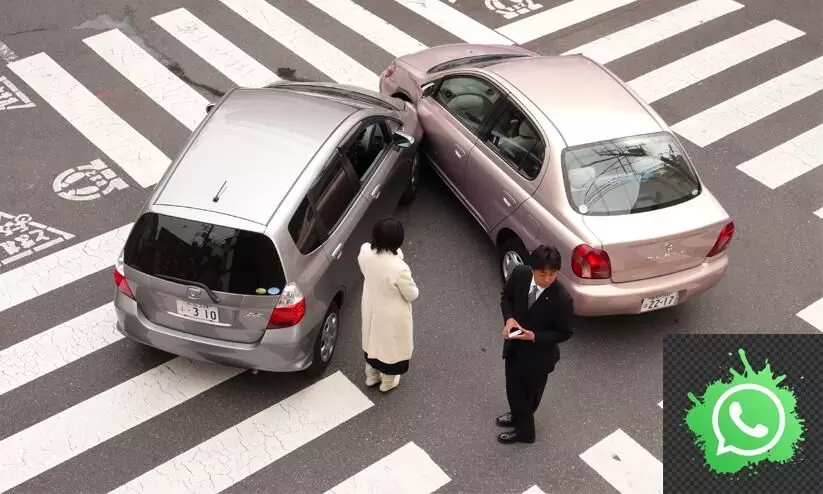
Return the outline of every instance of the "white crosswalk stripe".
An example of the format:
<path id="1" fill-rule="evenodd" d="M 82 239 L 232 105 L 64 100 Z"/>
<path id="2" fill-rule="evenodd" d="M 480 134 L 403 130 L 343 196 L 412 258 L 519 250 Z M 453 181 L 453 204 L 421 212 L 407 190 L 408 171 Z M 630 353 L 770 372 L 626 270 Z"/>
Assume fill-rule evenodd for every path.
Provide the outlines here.
<path id="1" fill-rule="evenodd" d="M 224 431 L 203 436 L 113 485 L 115 492 L 221 492 L 269 467 L 369 411 L 374 404 L 343 374 L 335 372 L 275 404 L 238 417 Z M 25 484 L 137 428 L 146 428 L 199 396 L 224 389 L 241 370 L 176 357 L 90 397 L 18 429 L 0 441 L 0 491 Z M 432 42 L 404 32 L 408 17 L 392 18 L 367 10 L 366 3 L 349 0 L 304 0 L 280 3 L 261 0 L 206 0 L 189 9 L 205 16 L 211 6 L 226 10 L 241 31 L 263 34 L 274 50 L 286 49 L 294 60 L 301 59 L 333 81 L 377 89 L 378 77 L 356 53 L 346 53 L 339 47 L 367 41 L 394 57 L 424 49 Z M 15 57 L 8 66 L 22 81 L 26 94 L 44 101 L 143 189 L 155 185 L 171 160 L 127 122 L 134 116 L 117 114 L 80 83 L 95 74 L 73 74 L 62 67 L 74 67 L 51 52 Z M 0 348 L 0 400 L 17 398 L 50 376 L 65 372 L 73 365 L 96 361 L 105 347 L 122 345 L 110 296 L 89 303 L 97 308 L 27 332 L 26 337 Z M 678 51 L 673 61 L 634 78 L 628 84 L 651 104 L 700 85 L 714 84 L 715 77 L 743 62 L 756 65 L 771 50 L 802 38 L 805 33 L 776 19 L 745 30 L 726 33 L 720 42 L 693 52 Z M 459 40 L 475 43 L 513 45 L 545 39 L 609 13 L 643 4 L 634 0 L 569 0 L 497 28 L 490 27 L 443 0 L 395 0 L 402 8 L 386 9 L 416 16 Z M 96 70 L 111 72 L 148 103 L 161 106 L 169 120 L 193 130 L 203 117 L 206 99 L 127 32 L 112 28 L 82 39 L 82 45 L 98 63 Z M 800 65 L 761 84 L 752 81 L 745 90 L 706 110 L 678 115 L 674 130 L 697 146 L 707 147 L 823 90 L 823 58 L 803 61 Z M 0 272 L 0 311 L 23 309 L 45 297 L 59 297 L 67 285 L 83 281 L 113 266 L 132 224 L 65 242 L 65 247 Z M 236 32 L 216 29 L 182 6 L 150 17 L 161 35 L 180 45 L 187 58 L 184 63 L 214 69 L 235 85 L 258 87 L 280 80 L 276 67 L 268 67 L 242 49 Z M 746 14 L 744 5 L 733 0 L 697 0 L 601 37 L 587 40 L 566 54 L 581 53 L 605 64 L 650 48 L 674 47 L 700 25 Z M 329 493 L 370 492 L 431 493 L 453 481 L 436 460 L 438 455 L 402 438 L 403 446 L 364 469 L 363 464 L 323 487 Z M 662 463 L 620 428 L 579 456 L 597 474 L 621 494 L 662 493 Z M 823 166 L 823 121 L 769 149 L 754 149 L 736 169 L 778 193 Z M 301 2 L 340 25 L 338 33 L 318 32 L 288 15 Z M 795 315 L 823 332 L 823 300 L 816 301 Z M 523 494 L 541 494 L 536 484 Z M 145 446 L 150 450 L 153 438 L 147 435 Z M 813 213 L 823 218 L 823 208 Z"/>

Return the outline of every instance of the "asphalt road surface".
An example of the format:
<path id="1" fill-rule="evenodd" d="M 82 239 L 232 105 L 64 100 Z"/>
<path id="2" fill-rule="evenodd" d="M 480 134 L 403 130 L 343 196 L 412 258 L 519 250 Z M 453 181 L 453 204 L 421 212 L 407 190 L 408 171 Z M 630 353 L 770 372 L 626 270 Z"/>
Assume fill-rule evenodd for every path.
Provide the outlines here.
<path id="1" fill-rule="evenodd" d="M 107 492 L 126 484 L 122 492 L 161 492 L 162 481 L 200 483 L 190 492 L 326 492 L 344 481 L 376 492 L 521 493 L 534 486 L 546 493 L 662 492 L 662 341 L 670 333 L 818 333 L 823 327 L 821 228 L 823 215 L 823 28 L 819 1 L 705 0 L 544 1 L 523 13 L 501 8 L 517 2 L 355 0 L 70 0 L 6 0 L 0 18 L 0 310 L 0 492 Z M 415 307 L 416 350 L 411 370 L 398 389 L 386 395 L 364 387 L 356 305 L 346 306 L 337 352 L 324 380 L 315 384 L 302 376 L 258 374 L 193 363 L 125 341 L 113 330 L 111 269 L 135 215 L 166 163 L 176 154 L 202 115 L 202 101 L 213 101 L 235 84 L 261 84 L 272 77 L 371 84 L 393 57 L 422 47 L 459 41 L 519 43 L 546 55 L 580 51 L 606 64 L 646 98 L 679 133 L 706 184 L 732 215 L 737 226 L 728 274 L 714 290 L 685 305 L 640 316 L 580 319 L 550 380 L 538 416 L 538 442 L 533 445 L 499 446 L 493 419 L 506 409 L 500 348 L 499 279 L 494 250 L 477 225 L 436 178 L 428 177 L 413 207 L 397 213 L 408 228 L 407 257 L 422 293 Z"/>

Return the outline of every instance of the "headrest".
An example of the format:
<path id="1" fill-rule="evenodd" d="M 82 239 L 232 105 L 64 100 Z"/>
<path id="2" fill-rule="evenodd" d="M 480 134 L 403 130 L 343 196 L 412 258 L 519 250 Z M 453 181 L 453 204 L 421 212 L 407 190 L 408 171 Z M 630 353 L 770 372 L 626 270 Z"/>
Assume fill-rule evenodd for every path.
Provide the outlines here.
<path id="1" fill-rule="evenodd" d="M 520 124 L 518 132 L 519 136 L 527 138 L 536 138 L 535 134 L 532 129 L 531 126 L 527 120 L 525 120 Z"/>

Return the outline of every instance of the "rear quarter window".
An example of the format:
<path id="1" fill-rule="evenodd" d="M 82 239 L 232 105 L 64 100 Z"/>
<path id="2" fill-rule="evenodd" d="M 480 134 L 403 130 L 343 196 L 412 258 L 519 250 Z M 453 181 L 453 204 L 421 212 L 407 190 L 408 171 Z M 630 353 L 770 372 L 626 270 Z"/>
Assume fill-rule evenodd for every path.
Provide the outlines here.
<path id="1" fill-rule="evenodd" d="M 203 283 L 214 291 L 244 295 L 255 295 L 258 288 L 284 287 L 286 281 L 279 255 L 272 241 L 264 234 L 149 212 L 141 216 L 135 224 L 124 248 L 124 263 L 131 268 L 150 276 Z"/>

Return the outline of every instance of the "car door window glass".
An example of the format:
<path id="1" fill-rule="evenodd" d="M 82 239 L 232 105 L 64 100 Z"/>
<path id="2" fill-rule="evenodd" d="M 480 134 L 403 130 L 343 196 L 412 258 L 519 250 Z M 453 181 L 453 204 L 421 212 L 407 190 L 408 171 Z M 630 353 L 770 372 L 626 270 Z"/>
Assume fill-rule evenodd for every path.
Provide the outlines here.
<path id="1" fill-rule="evenodd" d="M 323 240 L 318 230 L 318 226 L 315 220 L 315 215 L 313 209 L 310 204 L 308 198 L 304 198 L 293 215 L 288 224 L 288 230 L 299 251 L 303 254 L 307 254 L 319 247 Z"/>
<path id="2" fill-rule="evenodd" d="M 362 182 L 367 176 L 372 169 L 374 165 L 391 144 L 390 134 L 384 123 L 380 121 L 373 121 L 362 128 L 349 143 L 343 152 L 350 161 L 353 168 L 359 180 Z"/>
<path id="3" fill-rule="evenodd" d="M 488 83 L 476 77 L 458 76 L 444 79 L 440 85 L 435 96 L 436 100 L 455 115 L 464 125 L 476 132 L 484 120 L 491 111 L 500 96 L 498 90 Z"/>
<path id="4" fill-rule="evenodd" d="M 537 177 L 542 167 L 545 154 L 545 145 L 534 125 L 516 106 L 509 106 L 500 116 L 492 127 L 486 139 L 486 143 L 502 157 L 510 166 L 527 179 L 532 180 Z"/>
<path id="5" fill-rule="evenodd" d="M 329 232 L 335 229 L 343 215 L 347 211 L 357 194 L 357 189 L 352 182 L 344 167 L 343 158 L 338 154 L 320 175 L 312 188 L 315 199 L 314 209 L 318 218 Z"/>

